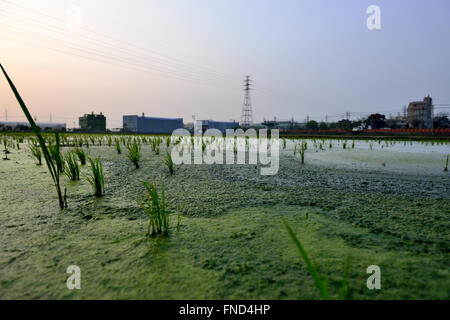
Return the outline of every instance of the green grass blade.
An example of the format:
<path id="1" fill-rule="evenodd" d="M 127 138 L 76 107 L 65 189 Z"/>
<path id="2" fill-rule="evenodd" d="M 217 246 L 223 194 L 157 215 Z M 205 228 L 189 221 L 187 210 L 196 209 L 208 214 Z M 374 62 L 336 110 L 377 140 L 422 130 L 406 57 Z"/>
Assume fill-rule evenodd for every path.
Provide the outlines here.
<path id="1" fill-rule="evenodd" d="M 9 77 L 2 65 L 0 63 L 0 67 L 4 75 L 20 106 L 38 139 L 45 159 L 49 170 L 56 187 L 59 200 L 60 207 L 63 208 L 64 204 L 59 184 L 59 175 L 52 160 L 44 139 L 42 136 L 38 127 L 34 121 L 29 111 L 16 88 L 12 81 Z"/>
<path id="2" fill-rule="evenodd" d="M 282 220 L 288 232 L 296 246 L 302 257 L 310 273 L 313 278 L 317 288 L 318 288 L 322 299 L 327 300 L 328 298 L 328 293 L 325 285 L 322 279 L 320 278 L 306 252 L 295 234 L 292 229 L 284 218 Z"/>

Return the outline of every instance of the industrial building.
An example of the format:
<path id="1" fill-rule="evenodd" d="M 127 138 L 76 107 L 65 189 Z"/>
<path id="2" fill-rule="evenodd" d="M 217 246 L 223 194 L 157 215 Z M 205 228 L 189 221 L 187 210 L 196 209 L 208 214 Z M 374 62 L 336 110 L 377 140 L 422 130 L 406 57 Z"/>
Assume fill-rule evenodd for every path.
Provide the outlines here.
<path id="1" fill-rule="evenodd" d="M 123 130 L 126 132 L 140 133 L 147 134 L 172 134 L 173 131 L 180 128 L 183 128 L 183 118 L 168 118 L 146 117 L 143 113 L 141 117 L 136 115 L 123 115 Z"/>
<path id="2" fill-rule="evenodd" d="M 196 120 L 195 123 L 195 130 L 199 130 L 196 128 L 202 128 L 202 132 L 204 132 L 209 129 L 216 129 L 220 131 L 224 134 L 226 134 L 226 130 L 228 129 L 232 129 L 234 130 L 238 128 L 240 123 L 236 122 L 225 122 L 209 120 Z"/>
<path id="3" fill-rule="evenodd" d="M 31 125 L 27 122 L 18 122 L 4 121 L 0 121 L 0 131 L 24 131 L 31 130 Z M 35 124 L 42 130 L 47 131 L 65 131 L 66 129 L 66 124 L 64 123 L 41 123 L 39 122 Z"/>
<path id="4" fill-rule="evenodd" d="M 433 126 L 433 111 L 432 98 L 428 95 L 423 101 L 419 101 L 411 102 L 408 107 L 407 112 L 407 123 L 410 128 L 426 128 L 431 129 Z"/>
<path id="5" fill-rule="evenodd" d="M 93 112 L 90 114 L 86 114 L 83 116 L 79 118 L 79 126 L 82 131 L 95 132 L 106 132 L 106 118 L 100 111 L 100 114 L 94 114 Z"/>

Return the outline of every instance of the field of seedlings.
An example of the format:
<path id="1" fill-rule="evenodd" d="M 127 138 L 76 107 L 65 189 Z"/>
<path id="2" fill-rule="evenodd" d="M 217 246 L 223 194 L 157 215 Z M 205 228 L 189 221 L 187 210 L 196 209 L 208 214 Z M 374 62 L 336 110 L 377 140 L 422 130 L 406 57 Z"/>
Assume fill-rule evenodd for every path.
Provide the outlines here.
<path id="1" fill-rule="evenodd" d="M 374 140 L 281 138 L 277 140 L 280 150 L 279 169 L 276 175 L 260 175 L 261 164 L 175 164 L 170 151 L 175 147 L 189 144 L 194 138 L 139 135 L 47 134 L 41 136 L 18 134 L 0 134 L 1 152 L 0 175 L 0 299 L 331 299 L 449 299 L 450 202 L 449 141 Z M 366 284 L 368 266 L 379 265 L 381 272 L 381 290 L 369 290 Z M 81 290 L 69 290 L 66 285 L 70 265 L 80 266 L 81 274 Z M 201 144 L 206 153 L 209 146 L 220 141 L 205 137 Z M 249 146 L 253 141 L 244 140 L 244 145 Z"/>

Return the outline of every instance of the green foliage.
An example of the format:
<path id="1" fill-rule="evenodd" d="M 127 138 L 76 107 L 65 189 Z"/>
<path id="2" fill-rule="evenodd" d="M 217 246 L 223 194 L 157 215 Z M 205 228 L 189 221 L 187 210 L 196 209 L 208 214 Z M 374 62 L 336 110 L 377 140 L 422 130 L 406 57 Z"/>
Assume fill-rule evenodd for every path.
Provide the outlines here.
<path id="1" fill-rule="evenodd" d="M 38 161 L 37 164 L 38 165 L 42 165 L 42 152 L 40 147 L 38 146 L 32 145 L 29 147 L 32 154 L 36 159 Z"/>
<path id="2" fill-rule="evenodd" d="M 305 152 L 307 149 L 307 144 L 306 142 L 302 142 L 301 148 L 299 152 L 300 154 L 301 163 L 304 164 L 305 156 Z"/>
<path id="3" fill-rule="evenodd" d="M 119 155 L 120 153 L 121 155 L 121 148 L 119 140 L 116 138 L 115 141 L 115 147 Z"/>
<path id="4" fill-rule="evenodd" d="M 164 160 L 166 165 L 169 170 L 169 173 L 172 174 L 174 173 L 174 164 L 170 152 L 166 152 L 166 158 Z"/>
<path id="5" fill-rule="evenodd" d="M 62 195 L 59 180 L 59 171 L 56 167 L 53 161 L 49 151 L 47 148 L 45 141 L 40 132 L 40 130 L 34 121 L 29 111 L 16 88 L 4 69 L 0 63 L 0 67 L 16 98 L 20 106 L 38 139 L 40 145 L 49 170 L 53 180 L 56 188 L 59 201 L 60 208 L 63 208 L 67 206 L 67 204 Z M 59 137 L 57 140 L 59 145 Z"/>
<path id="6" fill-rule="evenodd" d="M 81 165 L 86 165 L 87 156 L 86 152 L 82 149 L 80 148 L 76 148 L 74 151 L 74 153 L 78 156 L 79 162 L 80 160 Z"/>
<path id="7" fill-rule="evenodd" d="M 165 190 L 164 185 L 162 182 L 161 191 L 161 196 L 159 196 L 157 188 L 156 183 L 151 183 L 143 182 L 146 189 L 146 197 L 142 204 L 142 207 L 149 216 L 150 220 L 149 222 L 147 236 L 155 236 L 159 234 L 167 236 L 169 232 L 169 214 L 166 209 L 165 198 Z"/>
<path id="8" fill-rule="evenodd" d="M 57 132 L 55 135 L 55 144 L 50 146 L 49 148 L 51 156 L 56 166 L 57 170 L 59 173 L 63 173 L 65 165 L 64 164 L 64 158 L 61 151 L 60 140 L 59 135 Z"/>
<path id="9" fill-rule="evenodd" d="M 180 207 L 178 210 L 177 221 L 177 232 L 181 226 L 182 215 L 182 211 Z"/>
<path id="10" fill-rule="evenodd" d="M 71 181 L 76 181 L 80 180 L 80 171 L 77 159 L 77 155 L 76 154 L 72 152 L 68 152 L 65 156 L 65 167 L 66 165 L 65 172 L 66 174 Z"/>
<path id="11" fill-rule="evenodd" d="M 128 153 L 128 157 L 132 163 L 133 163 L 137 170 L 139 167 L 139 163 L 141 156 L 141 148 L 137 143 L 135 139 L 133 142 L 127 145 Z"/>
<path id="12" fill-rule="evenodd" d="M 330 295 L 329 294 L 328 285 L 326 277 L 320 276 L 315 268 L 312 263 L 306 251 L 290 226 L 284 218 L 282 220 L 291 238 L 300 254 L 308 269 L 313 279 L 322 299 L 325 300 L 329 299 Z M 350 270 L 351 258 L 347 257 L 344 273 L 344 277 L 342 281 L 341 286 L 338 297 L 338 299 L 346 299 L 348 294 L 348 286 L 350 275 Z"/>
<path id="13" fill-rule="evenodd" d="M 102 164 L 99 158 L 96 158 L 94 161 L 91 157 L 87 157 L 90 163 L 91 172 L 87 179 L 91 185 L 94 193 L 94 196 L 99 198 L 104 196 L 104 176 Z"/>
<path id="14" fill-rule="evenodd" d="M 326 285 L 326 281 L 319 276 L 310 259 L 309 258 L 307 253 L 303 247 L 293 231 L 285 219 L 282 220 L 291 238 L 295 244 L 307 267 L 315 283 L 315 284 L 319 291 L 322 299 L 327 300 L 328 298 L 328 289 Z"/>

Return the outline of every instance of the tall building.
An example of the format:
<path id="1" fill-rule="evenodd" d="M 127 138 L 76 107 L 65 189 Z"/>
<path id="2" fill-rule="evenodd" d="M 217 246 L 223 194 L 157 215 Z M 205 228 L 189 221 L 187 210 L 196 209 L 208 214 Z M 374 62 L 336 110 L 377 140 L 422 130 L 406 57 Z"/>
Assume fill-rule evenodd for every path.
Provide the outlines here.
<path id="1" fill-rule="evenodd" d="M 183 128 L 183 118 L 166 118 L 146 117 L 143 113 L 142 116 L 132 115 L 123 115 L 123 130 L 127 132 L 141 133 L 150 134 L 172 134 L 173 131 L 180 128 Z"/>
<path id="2" fill-rule="evenodd" d="M 100 114 L 94 114 L 93 112 L 90 114 L 86 114 L 84 115 L 85 116 L 79 117 L 79 126 L 82 131 L 97 132 L 106 132 L 106 118 L 100 111 Z"/>
<path id="3" fill-rule="evenodd" d="M 433 128 L 433 108 L 432 99 L 429 94 L 423 101 L 416 101 L 410 103 L 407 109 L 407 123 L 410 128 Z"/>

